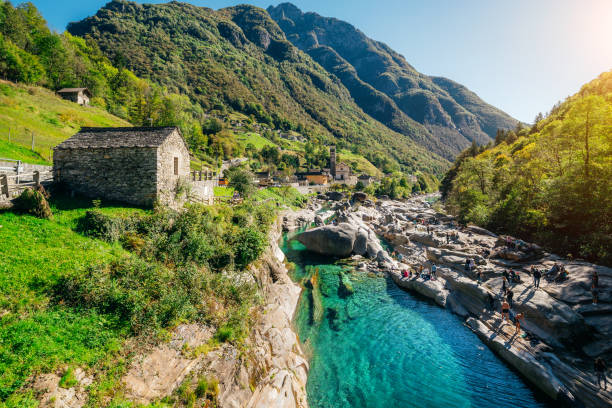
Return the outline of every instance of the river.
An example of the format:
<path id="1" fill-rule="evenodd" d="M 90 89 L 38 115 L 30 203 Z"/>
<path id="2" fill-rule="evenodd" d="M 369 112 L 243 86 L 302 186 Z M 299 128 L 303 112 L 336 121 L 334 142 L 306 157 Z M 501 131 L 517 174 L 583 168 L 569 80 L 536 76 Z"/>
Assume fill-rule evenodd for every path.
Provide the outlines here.
<path id="1" fill-rule="evenodd" d="M 548 400 L 527 386 L 518 375 L 494 355 L 462 322 L 460 318 L 428 301 L 401 290 L 390 279 L 365 272 L 355 272 L 350 266 L 330 264 L 328 259 L 310 253 L 297 241 L 288 242 L 285 237 L 282 248 L 288 259 L 296 265 L 291 278 L 302 283 L 316 272 L 318 285 L 314 292 L 320 292 L 320 296 L 313 298 L 313 290 L 306 284 L 296 313 L 295 322 L 300 340 L 309 355 L 311 364 L 307 386 L 309 405 L 313 408 L 454 407 L 511 408 L 528 407 L 550 407 Z M 342 273 L 353 290 L 352 294 L 339 284 Z"/>

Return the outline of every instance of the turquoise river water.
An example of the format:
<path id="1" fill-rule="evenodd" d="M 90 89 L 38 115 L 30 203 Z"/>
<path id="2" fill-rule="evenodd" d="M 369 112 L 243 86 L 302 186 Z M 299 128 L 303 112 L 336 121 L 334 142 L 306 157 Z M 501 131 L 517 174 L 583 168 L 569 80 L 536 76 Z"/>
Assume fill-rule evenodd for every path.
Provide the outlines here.
<path id="1" fill-rule="evenodd" d="M 363 272 L 354 272 L 350 266 L 330 264 L 328 259 L 311 254 L 298 242 L 284 240 L 282 247 L 288 259 L 296 265 L 291 277 L 305 286 L 295 318 L 295 322 L 300 339 L 311 361 L 307 390 L 309 403 L 312 408 L 470 407 L 495 408 L 549 407 L 547 400 L 527 386 L 518 375 L 495 356 L 456 316 L 428 301 L 401 290 L 390 279 Z M 314 288 L 309 279 L 316 274 Z"/>

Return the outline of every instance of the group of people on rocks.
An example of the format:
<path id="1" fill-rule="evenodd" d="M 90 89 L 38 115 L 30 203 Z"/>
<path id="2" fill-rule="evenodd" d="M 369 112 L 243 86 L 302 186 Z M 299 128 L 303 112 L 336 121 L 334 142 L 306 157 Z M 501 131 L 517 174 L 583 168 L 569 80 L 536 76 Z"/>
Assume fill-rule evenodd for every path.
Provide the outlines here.
<path id="1" fill-rule="evenodd" d="M 427 270 L 423 264 L 419 264 L 418 271 L 414 274 L 417 279 L 420 278 L 426 281 L 429 280 L 437 280 L 437 267 L 435 263 L 431 262 L 429 267 Z M 411 269 L 407 268 L 408 269 L 403 269 L 401 273 L 403 278 L 412 279 L 413 273 Z"/>

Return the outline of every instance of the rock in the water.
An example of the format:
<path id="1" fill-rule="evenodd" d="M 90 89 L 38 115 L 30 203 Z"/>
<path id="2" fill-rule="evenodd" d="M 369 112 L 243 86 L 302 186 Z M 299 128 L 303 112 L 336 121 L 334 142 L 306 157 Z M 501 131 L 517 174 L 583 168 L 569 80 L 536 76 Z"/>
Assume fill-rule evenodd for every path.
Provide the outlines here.
<path id="1" fill-rule="evenodd" d="M 343 199 L 344 199 L 345 196 L 344 193 L 335 191 L 328 191 L 326 194 L 327 198 L 330 200 L 335 201 L 339 201 Z"/>
<path id="2" fill-rule="evenodd" d="M 342 223 L 337 226 L 325 226 L 312 229 L 300 234 L 295 238 L 309 250 L 321 254 L 342 258 L 347 257 L 352 253 L 357 234 L 356 229 L 351 225 L 346 223 Z"/>

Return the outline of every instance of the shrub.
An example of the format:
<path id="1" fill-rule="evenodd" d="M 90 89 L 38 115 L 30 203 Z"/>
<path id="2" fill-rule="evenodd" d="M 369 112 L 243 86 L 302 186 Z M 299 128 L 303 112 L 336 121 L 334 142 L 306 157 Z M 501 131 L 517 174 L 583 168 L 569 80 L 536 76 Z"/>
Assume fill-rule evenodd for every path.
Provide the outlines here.
<path id="1" fill-rule="evenodd" d="M 252 227 L 242 230 L 237 238 L 235 246 L 235 262 L 237 267 L 241 269 L 245 268 L 259 257 L 267 245 L 267 240 L 265 235 L 255 228 Z"/>
<path id="2" fill-rule="evenodd" d="M 127 229 L 128 221 L 118 217 L 112 217 L 104 214 L 99 210 L 96 209 L 92 210 L 88 210 L 84 216 L 78 220 L 77 230 L 85 235 L 111 242 L 118 241 Z"/>
<path id="3" fill-rule="evenodd" d="M 49 219 L 53 218 L 51 210 L 45 195 L 44 189 L 38 190 L 27 188 L 21 194 L 15 201 L 15 207 L 17 210 L 24 211 L 39 218 Z"/>

